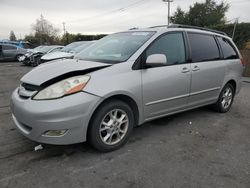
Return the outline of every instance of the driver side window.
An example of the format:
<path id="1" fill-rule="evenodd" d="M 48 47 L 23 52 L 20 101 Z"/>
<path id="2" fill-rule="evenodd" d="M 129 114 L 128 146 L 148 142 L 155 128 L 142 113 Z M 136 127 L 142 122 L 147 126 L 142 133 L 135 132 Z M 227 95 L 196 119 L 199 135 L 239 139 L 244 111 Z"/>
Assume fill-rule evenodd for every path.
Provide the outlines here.
<path id="1" fill-rule="evenodd" d="M 166 56 L 167 60 L 167 65 L 179 64 L 184 63 L 186 62 L 185 49 L 184 41 L 182 33 L 171 33 L 160 37 L 146 50 L 146 57 L 147 57 L 153 54 L 163 54 Z"/>

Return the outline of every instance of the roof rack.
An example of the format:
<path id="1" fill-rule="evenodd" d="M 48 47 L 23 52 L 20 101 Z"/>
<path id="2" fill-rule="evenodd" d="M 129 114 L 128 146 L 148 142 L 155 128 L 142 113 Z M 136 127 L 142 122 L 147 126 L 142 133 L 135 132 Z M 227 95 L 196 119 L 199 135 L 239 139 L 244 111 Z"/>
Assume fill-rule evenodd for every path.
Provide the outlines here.
<path id="1" fill-rule="evenodd" d="M 134 28 L 130 28 L 129 30 L 138 30 L 140 28 L 136 27 L 132 27 Z"/>
<path id="2" fill-rule="evenodd" d="M 227 36 L 228 35 L 224 32 L 211 29 L 202 27 L 195 26 L 185 25 L 178 24 L 174 24 L 167 27 L 170 28 L 181 28 L 196 29 L 206 31 L 208 31 L 216 33 Z"/>
<path id="3" fill-rule="evenodd" d="M 168 28 L 170 26 L 166 25 L 156 25 L 158 26 L 153 26 L 148 28 L 154 28 L 163 27 L 167 27 Z"/>

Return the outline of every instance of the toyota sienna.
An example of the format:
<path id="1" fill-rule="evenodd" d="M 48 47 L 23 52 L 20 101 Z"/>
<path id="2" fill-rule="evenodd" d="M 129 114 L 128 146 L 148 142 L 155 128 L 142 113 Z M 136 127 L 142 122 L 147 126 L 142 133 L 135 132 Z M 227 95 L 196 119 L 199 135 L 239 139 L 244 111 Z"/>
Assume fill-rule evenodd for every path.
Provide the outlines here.
<path id="1" fill-rule="evenodd" d="M 158 26 L 145 29 L 134 29 L 109 35 L 103 38 L 79 54 L 73 59 L 65 59 L 43 64 L 32 70 L 21 78 L 21 85 L 12 93 L 12 105 L 13 119 L 17 128 L 23 135 L 36 142 L 60 145 L 77 143 L 88 141 L 95 149 L 106 152 L 117 149 L 126 143 L 134 127 L 154 119 L 211 104 L 215 110 L 221 113 L 229 111 L 235 95 L 241 90 L 241 78 L 244 66 L 240 53 L 230 37 L 218 31 L 195 27 L 179 25 L 171 26 Z"/>

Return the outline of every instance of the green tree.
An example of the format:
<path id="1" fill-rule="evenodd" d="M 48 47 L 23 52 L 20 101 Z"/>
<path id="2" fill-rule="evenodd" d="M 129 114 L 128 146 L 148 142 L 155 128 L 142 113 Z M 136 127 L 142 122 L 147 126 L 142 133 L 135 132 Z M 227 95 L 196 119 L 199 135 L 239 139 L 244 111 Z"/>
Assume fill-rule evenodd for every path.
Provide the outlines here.
<path id="1" fill-rule="evenodd" d="M 179 6 L 173 16 L 171 18 L 171 22 L 175 24 L 183 24 L 197 26 L 203 27 L 208 26 L 221 24 L 225 24 L 226 20 L 225 15 L 229 8 L 229 4 L 222 1 L 218 3 L 214 0 L 205 0 L 205 2 L 201 2 L 201 3 L 196 2 L 193 6 L 190 6 L 188 11 L 187 12 L 183 11 Z"/>
<path id="2" fill-rule="evenodd" d="M 9 39 L 12 41 L 16 41 L 16 37 L 14 33 L 14 31 L 10 31 L 10 35 Z"/>
<path id="3" fill-rule="evenodd" d="M 238 23 L 235 32 L 234 41 L 238 47 L 240 49 L 244 49 L 246 47 L 246 43 L 250 40 L 250 23 Z M 232 37 L 234 28 L 234 24 L 227 24 L 225 25 L 224 24 L 220 25 L 212 26 L 209 28 L 225 32 L 228 36 Z"/>
<path id="4" fill-rule="evenodd" d="M 178 6 L 173 16 L 170 18 L 172 23 L 179 24 L 188 24 L 187 17 L 185 11 L 184 11 L 179 7 Z"/>
<path id="5" fill-rule="evenodd" d="M 66 32 L 66 36 L 63 36 L 61 39 L 61 43 L 64 43 L 66 40 L 66 44 L 67 44 L 77 41 L 85 41 L 98 40 L 107 35 L 105 34 L 93 35 L 89 35 L 79 34 L 81 33 L 74 34 Z"/>

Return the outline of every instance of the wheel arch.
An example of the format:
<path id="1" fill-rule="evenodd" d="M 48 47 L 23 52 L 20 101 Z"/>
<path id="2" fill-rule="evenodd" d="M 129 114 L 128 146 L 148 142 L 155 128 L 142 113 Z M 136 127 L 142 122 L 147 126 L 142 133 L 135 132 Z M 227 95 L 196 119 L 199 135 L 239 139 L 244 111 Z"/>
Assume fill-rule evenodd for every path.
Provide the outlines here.
<path id="1" fill-rule="evenodd" d="M 237 87 L 237 82 L 234 80 L 233 79 L 229 80 L 226 84 L 231 84 L 234 88 L 234 89 L 236 93 Z"/>
<path id="2" fill-rule="evenodd" d="M 139 108 L 136 101 L 130 96 L 125 94 L 115 94 L 110 96 L 103 98 L 105 99 L 101 101 L 97 106 L 92 114 L 90 121 L 91 121 L 92 118 L 94 114 L 98 109 L 100 106 L 112 100 L 120 100 L 124 102 L 129 105 L 133 112 L 135 116 L 136 125 L 138 124 L 140 115 Z"/>
<path id="3" fill-rule="evenodd" d="M 15 60 L 18 60 L 17 58 L 19 57 L 17 56 L 22 56 L 24 54 L 19 53 L 15 55 Z"/>

